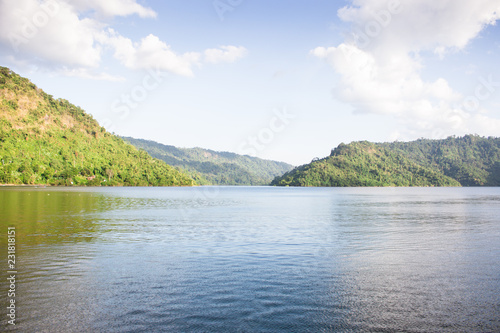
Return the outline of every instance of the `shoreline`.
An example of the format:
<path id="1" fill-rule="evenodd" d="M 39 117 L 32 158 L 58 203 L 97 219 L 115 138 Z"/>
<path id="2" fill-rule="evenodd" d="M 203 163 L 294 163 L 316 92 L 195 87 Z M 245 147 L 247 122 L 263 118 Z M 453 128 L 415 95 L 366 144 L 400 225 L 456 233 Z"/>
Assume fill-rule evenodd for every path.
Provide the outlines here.
<path id="1" fill-rule="evenodd" d="M 123 185 L 112 185 L 108 186 L 96 185 L 61 185 L 41 184 L 0 184 L 0 187 L 43 187 L 41 188 L 48 187 L 58 188 L 60 187 L 75 188 L 79 187 L 90 188 L 95 188 L 99 187 L 103 188 L 124 187 L 192 187 L 211 186 L 215 186 L 213 185 L 186 185 L 164 186 L 145 186 Z"/>

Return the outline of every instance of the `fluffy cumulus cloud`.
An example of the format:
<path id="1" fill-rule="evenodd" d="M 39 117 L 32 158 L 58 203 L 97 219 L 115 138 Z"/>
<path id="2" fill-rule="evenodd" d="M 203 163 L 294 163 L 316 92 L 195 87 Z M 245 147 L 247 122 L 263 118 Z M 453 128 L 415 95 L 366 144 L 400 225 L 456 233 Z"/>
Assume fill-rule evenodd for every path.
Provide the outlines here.
<path id="1" fill-rule="evenodd" d="M 102 27 L 101 23 L 91 18 L 80 18 L 74 8 L 64 2 L 54 1 L 40 2 L 36 0 L 17 0 L 15 1 L 0 1 L 0 42 L 5 53 L 13 53 L 16 58 L 26 58 L 43 59 L 44 63 L 51 65 L 61 63 L 68 66 L 74 66 L 97 67 L 101 57 L 101 48 L 95 44 L 95 36 Z"/>
<path id="2" fill-rule="evenodd" d="M 193 75 L 192 66 L 200 64 L 200 54 L 196 52 L 190 52 L 182 54 L 178 54 L 173 51 L 170 46 L 163 42 L 157 37 L 151 34 L 144 38 L 138 43 L 134 43 L 129 39 L 110 31 L 110 37 L 104 38 L 108 44 L 112 45 L 115 50 L 114 56 L 126 67 L 132 69 L 141 69 L 154 68 L 171 72 L 178 75 L 189 76 Z"/>
<path id="3" fill-rule="evenodd" d="M 173 51 L 169 45 L 162 41 L 156 36 L 151 34 L 144 38 L 139 42 L 135 43 L 131 40 L 120 35 L 111 29 L 107 33 L 101 37 L 102 41 L 115 49 L 114 56 L 126 67 L 132 69 L 142 69 L 153 68 L 168 71 L 175 74 L 185 76 L 193 76 L 193 67 L 199 67 L 204 63 L 210 63 L 215 64 L 224 62 L 231 63 L 245 56 L 247 50 L 243 47 L 229 46 L 221 46 L 220 48 L 208 49 L 202 53 L 198 52 L 188 52 L 183 54 L 179 54 Z"/>
<path id="4" fill-rule="evenodd" d="M 471 39 L 475 38 L 486 25 L 494 24 L 500 17 L 500 3 L 496 0 L 478 0 L 474 1 L 464 0 L 354 0 L 352 6 L 343 7 L 338 11 L 338 15 L 343 21 L 350 22 L 353 28 L 353 36 L 359 32 L 360 44 L 364 44 L 363 35 L 367 35 L 373 42 L 367 47 L 374 50 L 383 47 L 393 47 L 397 50 L 404 52 L 432 49 L 439 53 L 447 49 L 463 49 Z"/>
<path id="5" fill-rule="evenodd" d="M 425 81 L 421 76 L 422 65 L 419 54 L 431 51 L 444 58 L 449 52 L 461 50 L 488 25 L 494 24 L 500 17 L 500 3 L 496 0 L 445 0 L 441 1 L 429 0 L 354 0 L 351 6 L 342 7 L 337 14 L 342 20 L 351 24 L 350 30 L 343 43 L 334 47 L 318 47 L 311 50 L 311 54 L 328 62 L 340 76 L 339 84 L 334 89 L 334 93 L 337 98 L 352 105 L 356 112 L 394 115 L 405 127 L 406 136 L 420 136 L 439 137 L 451 134 L 461 134 L 471 132 L 492 134 L 500 128 L 500 121 L 470 112 L 463 102 L 466 98 L 452 89 L 445 78 L 439 78 L 434 81 Z"/>
<path id="6" fill-rule="evenodd" d="M 113 30 L 108 23 L 111 17 L 137 15 L 142 18 L 153 18 L 157 15 L 155 11 L 139 4 L 134 0 L 109 0 L 105 1 L 91 0 L 18 0 L 14 1 L 0 0 L 0 51 L 16 61 L 46 67 L 71 76 L 107 80 L 119 80 L 120 78 L 101 73 L 99 69 L 104 53 L 110 50 L 121 64 L 130 69 L 154 68 L 168 71 L 176 75 L 192 76 L 194 67 L 201 65 L 204 52 L 187 52 L 179 55 L 168 44 L 151 34 L 135 42 Z M 220 49 L 210 49 L 205 51 L 206 62 L 212 63 L 225 62 L 232 62 L 243 56 L 245 49 L 232 46 L 225 46 Z"/>

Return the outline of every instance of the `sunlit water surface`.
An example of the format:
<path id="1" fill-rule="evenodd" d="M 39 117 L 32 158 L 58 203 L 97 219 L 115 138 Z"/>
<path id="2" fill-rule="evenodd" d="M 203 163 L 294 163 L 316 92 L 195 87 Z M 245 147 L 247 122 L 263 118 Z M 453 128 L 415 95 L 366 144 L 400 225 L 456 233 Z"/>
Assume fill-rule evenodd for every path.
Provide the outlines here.
<path id="1" fill-rule="evenodd" d="M 361 332 L 500 332 L 500 188 L 284 188 L 262 187 L 202 187 L 197 188 L 0 188 L 0 205 L 2 233 L 1 295 L 7 295 L 6 239 L 7 226 L 15 226 L 17 234 L 16 329 L 20 332 Z M 2 328 L 12 329 L 7 322 L 6 297 L 2 297 Z"/>

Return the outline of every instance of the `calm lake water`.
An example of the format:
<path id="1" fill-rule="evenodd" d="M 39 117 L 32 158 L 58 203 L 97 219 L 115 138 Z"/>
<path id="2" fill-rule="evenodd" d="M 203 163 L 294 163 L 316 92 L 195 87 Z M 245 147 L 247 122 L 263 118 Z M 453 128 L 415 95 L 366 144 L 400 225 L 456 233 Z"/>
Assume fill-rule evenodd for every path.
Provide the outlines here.
<path id="1" fill-rule="evenodd" d="M 254 187 L 144 188 L 7 188 L 0 188 L 1 238 L 1 286 L 2 329 L 12 329 L 7 322 L 7 226 L 16 226 L 16 327 L 19 332 L 406 332 L 500 332 L 500 188 L 288 188 Z"/>

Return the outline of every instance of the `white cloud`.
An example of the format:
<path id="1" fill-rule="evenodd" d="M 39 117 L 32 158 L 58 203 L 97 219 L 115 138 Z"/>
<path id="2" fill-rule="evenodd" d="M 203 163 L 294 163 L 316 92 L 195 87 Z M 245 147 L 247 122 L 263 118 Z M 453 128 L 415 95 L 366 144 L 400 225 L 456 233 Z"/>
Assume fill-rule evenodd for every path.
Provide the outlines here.
<path id="1" fill-rule="evenodd" d="M 441 78 L 433 82 L 424 82 L 418 74 L 419 63 L 407 55 L 392 56 L 388 61 L 380 62 L 369 52 L 360 49 L 356 46 L 351 44 L 342 44 L 337 47 L 324 48 L 319 47 L 311 51 L 312 54 L 329 62 L 337 73 L 341 74 L 340 84 L 334 90 L 336 97 L 351 104 L 356 107 L 357 112 L 370 112 L 380 114 L 402 114 L 414 107 L 415 103 L 424 100 L 428 102 L 421 105 L 432 105 L 444 100 L 448 102 L 457 102 L 461 96 L 451 89 L 446 81 Z"/>
<path id="2" fill-rule="evenodd" d="M 231 63 L 243 57 L 247 54 L 247 48 L 240 46 L 239 47 L 233 46 L 221 46 L 217 49 L 207 49 L 204 53 L 206 62 L 215 64 L 217 63 L 226 62 Z"/>
<path id="3" fill-rule="evenodd" d="M 114 56 L 125 66 L 132 69 L 142 69 L 153 68 L 168 71 L 179 75 L 188 76 L 193 76 L 192 67 L 199 64 L 201 55 L 195 52 L 191 52 L 180 55 L 172 51 L 170 46 L 163 42 L 157 37 L 151 34 L 144 38 L 138 43 L 134 43 L 129 39 L 122 36 L 118 35 L 111 31 L 112 36 L 108 38 L 107 42 L 115 48 Z"/>
<path id="4" fill-rule="evenodd" d="M 134 0 L 65 0 L 81 12 L 88 10 L 96 11 L 99 15 L 107 17 L 118 16 L 127 16 L 135 14 L 139 15 L 142 18 L 154 18 L 158 15 L 154 10 L 145 7 L 139 4 Z"/>
<path id="5" fill-rule="evenodd" d="M 203 52 L 205 58 L 202 58 L 202 54 L 198 52 L 189 52 L 182 54 L 178 54 L 173 51 L 170 46 L 163 42 L 156 36 L 151 34 L 144 38 L 138 43 L 134 43 L 133 41 L 118 34 L 110 29 L 107 36 L 101 36 L 102 43 L 111 45 L 115 51 L 114 56 L 125 66 L 132 69 L 146 69 L 151 68 L 168 71 L 183 76 L 193 76 L 193 67 L 202 65 L 202 61 L 214 64 L 224 62 L 234 62 L 244 56 L 247 51 L 244 47 L 228 46 L 221 46 L 220 49 L 208 49 Z"/>
<path id="6" fill-rule="evenodd" d="M 338 12 L 338 16 L 343 20 L 352 23 L 352 32 L 368 35 L 373 35 L 369 48 L 373 50 L 380 48 L 391 48 L 405 52 L 427 50 L 434 50 L 438 52 L 451 49 L 463 49 L 471 39 L 475 38 L 485 26 L 493 24 L 500 18 L 500 4 L 498 0 L 439 0 L 353 0 L 353 6 L 342 7 Z"/>
<path id="7" fill-rule="evenodd" d="M 333 93 L 338 99 L 351 104 L 359 112 L 394 115 L 405 127 L 408 133 L 413 133 L 418 137 L 423 135 L 435 137 L 443 135 L 473 132 L 491 134 L 494 129 L 497 134 L 500 127 L 500 120 L 473 114 L 464 108 L 461 102 L 465 97 L 452 89 L 445 78 L 439 78 L 434 81 L 424 81 L 420 74 L 422 63 L 419 54 L 424 51 L 432 51 L 444 58 L 447 52 L 464 49 L 471 39 L 475 38 L 486 25 L 494 24 L 500 17 L 500 3 L 496 0 L 481 0 L 472 2 L 467 0 L 445 0 L 441 1 L 429 0 L 386 1 L 380 0 L 353 0 L 353 6 L 342 7 L 337 13 L 342 20 L 351 23 L 351 32 L 347 34 L 345 42 L 335 47 L 318 47 L 312 50 L 311 54 L 328 62 L 340 76 L 340 80 Z"/>
<path id="8" fill-rule="evenodd" d="M 103 25 L 98 22 L 89 18 L 80 19 L 72 7 L 63 2 L 49 1 L 44 6 L 37 0 L 18 0 L 14 1 L 0 1 L 0 42 L 9 52 L 4 53 L 15 53 L 17 57 L 26 58 L 31 57 L 52 65 L 61 63 L 70 66 L 98 67 L 101 57 L 101 48 L 95 44 L 95 35 Z"/>
<path id="9" fill-rule="evenodd" d="M 151 33 L 137 43 L 113 30 L 106 21 L 111 17 L 118 16 L 138 15 L 144 18 L 156 17 L 156 12 L 139 4 L 134 0 L 46 0 L 18 0 L 14 1 L 0 0 L 0 51 L 6 55 L 13 54 L 19 63 L 25 62 L 33 65 L 52 69 L 59 73 L 93 79 L 114 80 L 117 78 L 97 71 L 102 61 L 103 53 L 111 48 L 115 57 L 126 67 L 132 69 L 154 68 L 185 76 L 193 76 L 193 66 L 200 66 L 203 56 L 202 52 L 186 52 L 179 55 L 166 43 Z M 233 62 L 242 57 L 246 51 L 244 47 L 224 46 L 219 49 L 210 49 L 205 51 L 205 60 L 212 63 Z"/>

